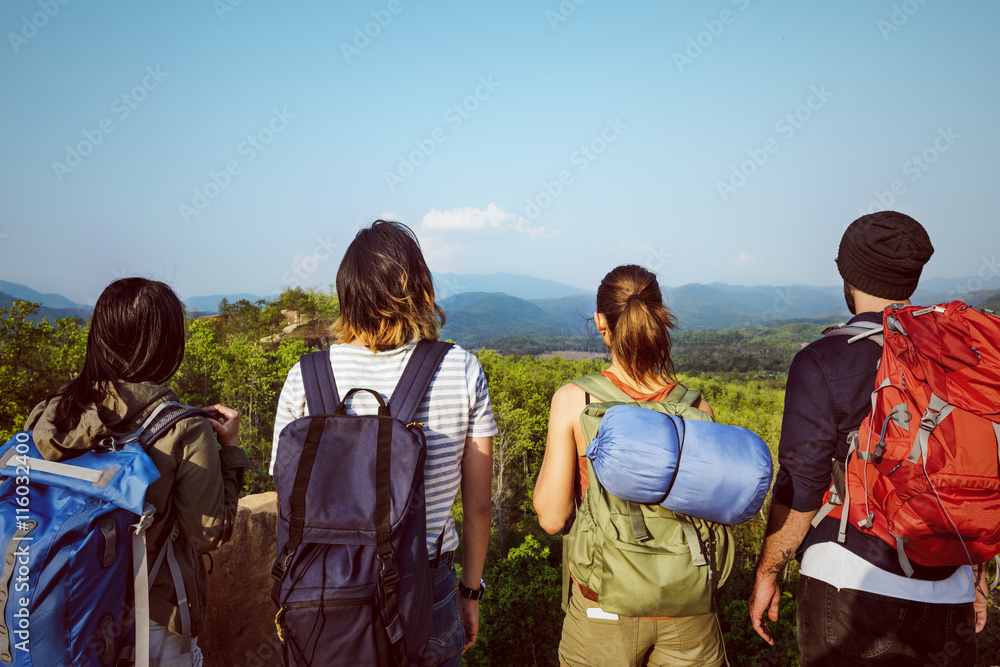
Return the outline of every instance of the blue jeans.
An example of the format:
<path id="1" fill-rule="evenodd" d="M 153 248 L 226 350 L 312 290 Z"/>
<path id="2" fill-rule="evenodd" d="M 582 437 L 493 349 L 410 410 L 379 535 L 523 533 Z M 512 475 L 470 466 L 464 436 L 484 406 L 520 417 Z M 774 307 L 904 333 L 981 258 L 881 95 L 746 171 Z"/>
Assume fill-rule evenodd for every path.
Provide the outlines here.
<path id="1" fill-rule="evenodd" d="M 462 651 L 465 641 L 465 632 L 460 615 L 456 573 L 453 565 L 450 561 L 433 570 L 434 602 L 430 638 L 418 665 L 422 667 L 459 667 L 461 663 Z"/>
<path id="2" fill-rule="evenodd" d="M 806 576 L 800 576 L 797 597 L 798 642 L 801 654 L 801 667 L 836 666 L 882 667 L 894 666 L 919 667 L 973 667 L 976 656 L 975 631 L 975 616 L 972 603 L 956 604 L 940 604 L 910 601 L 849 589 L 838 589 L 826 583 Z"/>

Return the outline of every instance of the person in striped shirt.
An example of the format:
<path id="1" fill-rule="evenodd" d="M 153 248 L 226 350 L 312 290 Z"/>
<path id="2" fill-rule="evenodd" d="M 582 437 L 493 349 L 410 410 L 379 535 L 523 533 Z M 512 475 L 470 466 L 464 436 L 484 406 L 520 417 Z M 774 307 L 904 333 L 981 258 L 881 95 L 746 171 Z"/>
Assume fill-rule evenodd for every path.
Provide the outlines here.
<path id="1" fill-rule="evenodd" d="M 497 433 L 484 372 L 477 358 L 455 345 L 444 357 L 414 418 L 423 428 L 426 438 L 425 485 L 428 551 L 433 569 L 434 603 L 431 637 L 419 664 L 459 667 L 462 654 L 476 643 L 479 623 L 479 599 L 484 591 L 481 577 L 488 547 L 491 517 L 492 438 Z M 414 233 L 402 223 L 379 220 L 359 232 L 347 250 L 337 273 L 337 289 L 341 312 L 333 328 L 337 343 L 330 348 L 330 359 L 342 397 L 353 386 L 374 389 L 387 401 L 420 338 L 436 339 L 446 317 L 435 301 L 433 282 Z M 296 364 L 288 373 L 277 407 L 270 471 L 273 475 L 279 436 L 285 425 L 308 414 L 300 366 Z M 451 512 L 459 488 L 462 493 L 463 517 L 462 544 L 462 581 L 458 583 L 452 559 L 460 540 Z M 348 414 L 375 414 L 378 405 L 371 393 L 357 392 L 348 400 Z"/>

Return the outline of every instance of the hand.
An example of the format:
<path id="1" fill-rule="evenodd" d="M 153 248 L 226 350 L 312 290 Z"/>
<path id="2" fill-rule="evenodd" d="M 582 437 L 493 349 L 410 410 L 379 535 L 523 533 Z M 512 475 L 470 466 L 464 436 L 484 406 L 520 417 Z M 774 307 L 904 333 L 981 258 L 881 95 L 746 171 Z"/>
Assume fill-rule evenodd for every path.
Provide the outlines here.
<path id="1" fill-rule="evenodd" d="M 233 446 L 239 446 L 239 437 L 238 428 L 240 415 L 236 410 L 220 404 L 217 404 L 204 409 L 214 417 L 208 420 L 216 435 L 217 440 L 222 447 Z M 225 422 L 221 422 L 217 419 L 221 418 L 225 418 Z"/>
<path id="2" fill-rule="evenodd" d="M 985 628 L 987 617 L 988 595 L 987 597 L 989 583 L 987 579 L 987 564 L 983 564 L 976 567 L 976 578 L 975 582 L 976 594 L 976 598 L 974 602 L 975 618 L 976 619 L 975 632 L 979 633 Z"/>
<path id="3" fill-rule="evenodd" d="M 757 634 L 773 647 L 774 641 L 768 626 L 764 623 L 763 618 L 766 610 L 769 619 L 775 623 L 778 619 L 779 603 L 781 594 L 776 578 L 762 578 L 758 575 L 755 579 L 754 587 L 750 597 L 749 604 L 750 616 L 752 625 Z"/>
<path id="4" fill-rule="evenodd" d="M 479 600 L 471 600 L 460 596 L 459 600 L 460 604 L 460 614 L 466 637 L 463 652 L 464 653 L 474 646 L 477 640 L 479 624 Z"/>

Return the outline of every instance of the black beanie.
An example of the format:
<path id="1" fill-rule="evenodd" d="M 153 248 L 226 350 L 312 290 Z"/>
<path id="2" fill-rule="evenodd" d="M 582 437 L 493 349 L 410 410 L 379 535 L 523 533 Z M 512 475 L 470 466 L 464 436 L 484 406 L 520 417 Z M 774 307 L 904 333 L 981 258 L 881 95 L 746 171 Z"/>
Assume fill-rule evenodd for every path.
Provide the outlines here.
<path id="1" fill-rule="evenodd" d="M 924 265 L 935 251 L 925 229 L 911 217 L 892 210 L 861 216 L 849 226 L 841 240 L 837 260 L 837 264 L 840 274 L 849 285 L 867 294 L 884 299 L 907 299 L 915 291 Z"/>

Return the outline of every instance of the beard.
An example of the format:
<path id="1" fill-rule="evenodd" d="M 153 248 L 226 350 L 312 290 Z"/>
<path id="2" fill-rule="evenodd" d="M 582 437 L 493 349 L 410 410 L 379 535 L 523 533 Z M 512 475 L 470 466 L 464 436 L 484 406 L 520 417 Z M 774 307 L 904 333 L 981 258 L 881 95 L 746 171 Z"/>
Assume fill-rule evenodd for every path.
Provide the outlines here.
<path id="1" fill-rule="evenodd" d="M 848 284 L 846 280 L 844 282 L 844 295 L 846 303 L 850 313 L 853 315 L 857 315 L 855 301 L 853 293 L 854 288 Z"/>

